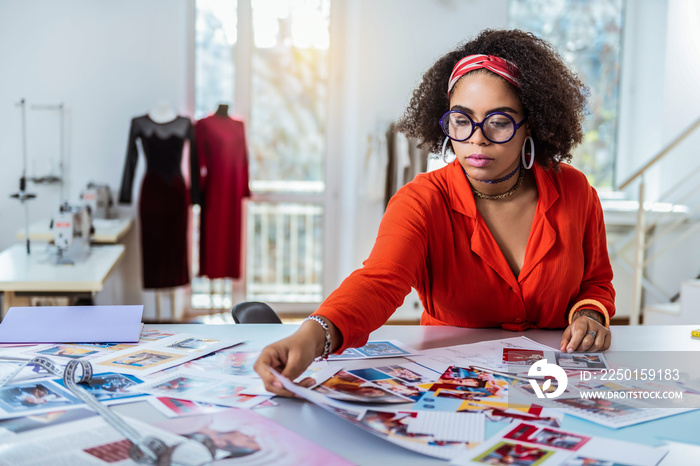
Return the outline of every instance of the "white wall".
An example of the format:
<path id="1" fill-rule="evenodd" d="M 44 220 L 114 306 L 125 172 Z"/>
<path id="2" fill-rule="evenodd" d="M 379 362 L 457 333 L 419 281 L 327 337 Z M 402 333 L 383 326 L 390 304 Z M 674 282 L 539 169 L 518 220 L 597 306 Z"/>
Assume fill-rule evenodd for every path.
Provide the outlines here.
<path id="1" fill-rule="evenodd" d="M 663 72 L 664 76 L 663 97 L 664 103 L 662 117 L 658 121 L 665 143 L 678 136 L 700 117 L 700 43 L 700 2 L 693 0 L 668 0 L 667 37 Z M 698 166 L 698 153 L 697 148 L 700 144 L 700 131 L 696 131 L 669 157 L 670 163 L 666 163 L 660 177 L 662 190 L 668 190 L 673 181 L 681 179 L 692 169 Z"/>
<path id="2" fill-rule="evenodd" d="M 353 90 L 354 99 L 348 102 L 348 111 L 357 117 L 344 143 L 352 147 L 352 153 L 343 161 L 343 210 L 350 226 L 343 231 L 354 247 L 343 249 L 338 276 L 343 277 L 359 266 L 370 252 L 383 211 L 383 203 L 369 202 L 362 195 L 361 189 L 368 135 L 379 130 L 386 130 L 387 124 L 400 118 L 423 74 L 437 58 L 478 33 L 481 29 L 505 27 L 507 19 L 507 0 L 488 1 L 402 0 L 398 8 L 395 0 L 353 0 L 345 6 L 353 9 L 348 16 L 350 35 L 347 40 L 353 45 L 347 52 L 353 55 L 345 59 L 353 65 L 348 71 L 354 79 L 349 83 Z"/>
<path id="3" fill-rule="evenodd" d="M 653 157 L 700 116 L 697 105 L 700 100 L 700 88 L 697 84 L 700 73 L 700 3 L 693 0 L 643 0 L 627 3 L 627 12 L 622 69 L 619 144 L 619 155 L 617 161 L 617 179 L 618 185 Z M 688 171 L 688 164 L 684 157 L 690 156 L 686 150 L 678 150 L 679 158 L 672 163 L 665 163 L 665 172 L 653 171 L 647 178 L 648 198 L 655 199 Z M 696 136 L 695 142 L 700 141 L 700 136 Z"/>
<path id="4" fill-rule="evenodd" d="M 663 125 L 653 123 L 657 115 L 662 114 L 664 107 L 664 93 L 659 91 L 665 87 L 665 74 L 659 64 L 665 64 L 667 15 L 668 6 L 666 0 L 626 1 L 620 89 L 620 116 L 618 138 L 618 157 L 616 163 L 616 186 L 624 181 L 663 147 Z"/>
<path id="5" fill-rule="evenodd" d="M 22 168 L 21 127 L 20 110 L 13 105 L 24 97 L 30 105 L 65 103 L 67 110 L 67 159 L 68 200 L 77 201 L 81 189 L 90 181 L 108 183 L 114 192 L 118 193 L 126 151 L 130 119 L 145 112 L 159 99 L 168 99 L 173 107 L 184 113 L 191 107 L 191 42 L 190 0 L 109 1 L 49 0 L 28 0 L 20 2 L 2 1 L 0 5 L 0 61 L 2 68 L 2 84 L 0 88 L 0 158 L 3 164 L 0 173 L 0 250 L 16 242 L 15 231 L 24 225 L 24 210 L 18 201 L 9 199 L 9 193 L 17 191 Z M 28 110 L 28 158 L 39 162 L 30 165 L 30 175 L 41 174 L 51 155 L 59 152 L 57 114 Z M 127 237 L 127 256 L 109 283 L 114 298 L 125 304 L 143 303 L 137 230 Z M 40 195 L 29 206 L 30 220 L 49 219 L 58 206 L 60 195 L 59 187 L 29 187 Z M 139 181 L 146 161 L 140 159 L 133 198 L 138 199 Z M 136 215 L 136 206 L 122 207 L 124 213 Z M 153 307 L 146 301 L 147 313 Z"/>
<path id="6" fill-rule="evenodd" d="M 620 183 L 651 159 L 700 116 L 700 89 L 697 85 L 700 79 L 700 3 L 692 0 L 641 0 L 627 3 L 627 15 L 622 74 L 619 144 L 617 182 Z M 677 240 L 666 256 L 651 264 L 647 271 L 649 279 L 670 297 L 680 289 L 680 281 L 695 276 L 700 270 L 700 251 L 696 246 L 700 240 L 700 234 L 688 232 L 692 224 L 681 227 L 678 231 L 654 245 L 648 254 L 652 256 Z M 652 169 L 646 177 L 646 199 L 655 200 L 677 184 L 686 174 L 700 165 L 696 150 L 700 142 L 700 130 L 671 152 L 658 168 Z M 622 310 L 630 304 L 632 294 L 629 274 L 616 270 L 617 306 Z M 629 197 L 636 199 L 638 184 L 632 184 Z M 681 200 L 688 205 L 700 202 L 700 197 Z M 653 295 L 645 294 L 646 303 L 660 302 Z M 678 199 L 685 191 L 680 190 L 668 200 Z"/>
<path id="7" fill-rule="evenodd" d="M 667 143 L 677 136 L 700 117 L 700 33 L 700 2 L 693 0 L 668 0 L 667 34 L 664 62 L 663 111 L 657 121 L 661 129 L 663 140 Z M 695 277 L 700 271 L 700 232 L 690 230 L 695 224 L 691 224 L 682 227 L 654 249 L 659 250 L 667 246 L 671 247 L 666 257 L 652 265 L 649 276 L 670 295 L 680 290 L 679 280 Z M 677 180 L 681 180 L 692 170 L 700 166 L 699 148 L 700 144 L 700 130 L 696 130 L 694 134 L 676 148 L 667 159 L 659 173 L 659 191 L 663 193 L 670 189 Z M 700 192 L 683 201 L 690 206 L 700 204 Z M 700 308 L 695 307 L 695 321 L 700 321 Z M 700 177 L 694 176 L 695 183 L 700 183 Z M 696 211 L 695 218 L 700 220 L 700 214 Z"/>

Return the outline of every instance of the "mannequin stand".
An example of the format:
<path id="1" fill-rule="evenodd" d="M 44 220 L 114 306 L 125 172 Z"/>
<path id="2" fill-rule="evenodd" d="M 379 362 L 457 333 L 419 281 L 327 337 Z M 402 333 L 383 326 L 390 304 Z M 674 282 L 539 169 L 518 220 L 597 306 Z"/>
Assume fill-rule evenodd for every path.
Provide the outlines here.
<path id="1" fill-rule="evenodd" d="M 170 297 L 171 319 L 174 323 L 175 319 L 175 288 L 170 288 L 169 290 L 162 292 L 157 289 L 155 293 L 156 309 L 156 321 L 161 322 L 161 307 L 162 293 L 169 293 Z"/>

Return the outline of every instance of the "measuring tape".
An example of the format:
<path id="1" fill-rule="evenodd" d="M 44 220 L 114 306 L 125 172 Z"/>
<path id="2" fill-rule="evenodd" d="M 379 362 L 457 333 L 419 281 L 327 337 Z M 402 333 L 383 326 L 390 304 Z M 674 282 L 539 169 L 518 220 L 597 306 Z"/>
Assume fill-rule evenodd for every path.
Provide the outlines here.
<path id="1" fill-rule="evenodd" d="M 62 377 L 65 386 L 77 397 L 101 416 L 122 435 L 131 442 L 130 453 L 130 458 L 139 463 L 160 466 L 172 466 L 173 453 L 182 443 L 170 447 L 161 440 L 155 437 L 142 435 L 128 424 L 119 416 L 105 407 L 91 394 L 79 384 L 89 384 L 93 375 L 92 365 L 88 361 L 76 360 L 69 361 L 64 372 L 47 357 L 35 357 L 21 365 L 12 372 L 0 380 L 0 387 L 5 385 L 28 365 L 38 366 L 58 377 Z M 202 434 L 193 434 L 190 439 L 204 446 L 210 454 L 212 461 L 215 457 L 216 448 L 210 437 Z"/>

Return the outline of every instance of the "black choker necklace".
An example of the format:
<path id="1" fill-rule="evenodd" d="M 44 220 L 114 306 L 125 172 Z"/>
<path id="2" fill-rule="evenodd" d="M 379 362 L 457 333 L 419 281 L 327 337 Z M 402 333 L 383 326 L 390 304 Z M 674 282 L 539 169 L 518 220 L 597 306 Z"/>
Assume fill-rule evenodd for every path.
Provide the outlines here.
<path id="1" fill-rule="evenodd" d="M 510 189 L 504 193 L 496 195 L 492 195 L 479 192 L 473 187 L 471 187 L 473 194 L 478 197 L 482 199 L 491 200 L 497 200 L 505 198 L 510 196 L 514 194 L 519 188 L 523 182 L 525 173 L 525 169 L 521 170 L 517 181 L 515 185 Z"/>
<path id="2" fill-rule="evenodd" d="M 477 179 L 469 176 L 467 172 L 463 169 L 466 176 L 471 179 L 477 181 L 484 183 L 491 184 L 495 184 L 500 183 L 509 179 L 516 174 L 519 168 L 520 168 L 520 164 L 518 164 L 513 171 L 506 175 L 500 178 L 489 180 L 487 180 Z"/>

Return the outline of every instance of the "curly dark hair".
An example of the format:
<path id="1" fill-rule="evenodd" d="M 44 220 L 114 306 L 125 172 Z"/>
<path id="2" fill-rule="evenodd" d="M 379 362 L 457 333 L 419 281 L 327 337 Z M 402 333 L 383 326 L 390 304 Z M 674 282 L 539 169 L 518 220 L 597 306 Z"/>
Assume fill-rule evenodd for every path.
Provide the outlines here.
<path id="1" fill-rule="evenodd" d="M 513 87 L 528 116 L 528 122 L 535 145 L 536 162 L 545 167 L 557 167 L 561 161 L 571 161 L 571 151 L 582 140 L 583 134 L 581 123 L 585 113 L 589 90 L 576 74 L 570 70 L 550 44 L 530 33 L 519 30 L 497 30 L 485 29 L 475 38 L 462 44 L 457 48 L 441 57 L 423 76 L 421 83 L 414 91 L 408 107 L 395 129 L 419 141 L 419 147 L 439 154 L 445 137 L 438 123 L 439 119 L 449 108 L 449 98 L 446 92 L 448 80 L 455 64 L 465 56 L 475 54 L 495 55 L 512 63 L 518 68 L 520 88 Z"/>

